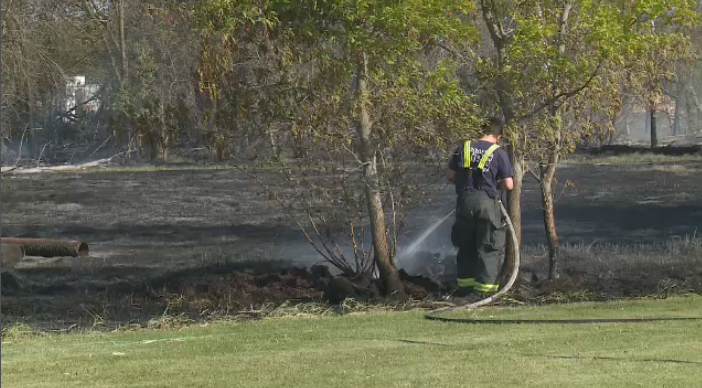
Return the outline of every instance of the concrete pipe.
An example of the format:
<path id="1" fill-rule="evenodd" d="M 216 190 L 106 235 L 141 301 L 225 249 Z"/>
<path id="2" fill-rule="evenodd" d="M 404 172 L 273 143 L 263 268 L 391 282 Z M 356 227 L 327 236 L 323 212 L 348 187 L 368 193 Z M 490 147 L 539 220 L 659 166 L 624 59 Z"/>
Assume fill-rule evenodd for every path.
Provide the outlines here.
<path id="1" fill-rule="evenodd" d="M 2 244 L 15 244 L 21 246 L 24 250 L 24 254 L 28 256 L 55 257 L 64 257 L 68 256 L 73 257 L 83 257 L 89 255 L 89 248 L 87 243 L 79 241 L 66 241 L 46 239 L 22 238 L 6 238 L 1 238 Z"/>
<path id="2" fill-rule="evenodd" d="M 24 251 L 22 246 L 14 244 L 5 244 L 3 240 L 3 244 L 0 244 L 0 266 L 3 268 L 12 268 L 16 266 L 16 264 L 22 260 L 24 256 Z"/>

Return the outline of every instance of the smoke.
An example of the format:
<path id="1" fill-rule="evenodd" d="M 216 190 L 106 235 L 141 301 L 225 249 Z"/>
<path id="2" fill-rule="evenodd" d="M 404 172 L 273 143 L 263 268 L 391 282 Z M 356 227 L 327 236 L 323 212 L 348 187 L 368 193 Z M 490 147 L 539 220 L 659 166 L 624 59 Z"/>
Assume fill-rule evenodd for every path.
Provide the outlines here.
<path id="1" fill-rule="evenodd" d="M 24 139 L 24 141 L 16 140 L 9 140 L 5 139 L 2 143 L 2 148 L 0 154 L 0 163 L 4 166 L 14 165 L 18 158 L 31 158 L 32 153 L 30 145 L 27 139 Z"/>

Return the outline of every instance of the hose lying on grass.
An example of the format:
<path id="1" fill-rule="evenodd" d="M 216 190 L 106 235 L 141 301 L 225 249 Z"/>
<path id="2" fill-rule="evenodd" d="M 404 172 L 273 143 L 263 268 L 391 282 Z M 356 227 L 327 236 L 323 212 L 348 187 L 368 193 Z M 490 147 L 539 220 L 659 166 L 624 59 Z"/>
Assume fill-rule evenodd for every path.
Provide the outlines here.
<path id="1" fill-rule="evenodd" d="M 702 320 L 702 317 L 683 317 L 631 319 L 627 318 L 601 319 L 495 319 L 451 318 L 442 315 L 449 313 L 476 309 L 490 304 L 508 293 L 513 286 L 518 276 L 520 264 L 520 260 L 519 243 L 510 217 L 501 200 L 500 205 L 502 213 L 505 218 L 514 247 L 514 254 L 511 258 L 507 258 L 503 265 L 507 269 L 511 264 L 512 270 L 507 282 L 498 292 L 484 299 L 471 303 L 454 307 L 446 307 L 435 310 L 425 315 L 426 319 L 431 320 L 462 323 L 469 323 L 516 324 L 531 323 L 542 324 L 546 323 L 551 324 L 575 324 L 598 323 L 633 323 L 663 321 L 679 321 Z"/>

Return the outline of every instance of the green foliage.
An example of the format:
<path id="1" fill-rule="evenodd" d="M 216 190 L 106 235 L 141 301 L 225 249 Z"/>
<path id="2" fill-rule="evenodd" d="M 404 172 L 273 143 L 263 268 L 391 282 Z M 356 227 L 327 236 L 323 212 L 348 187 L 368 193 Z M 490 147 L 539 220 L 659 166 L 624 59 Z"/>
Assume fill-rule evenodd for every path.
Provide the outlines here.
<path id="1" fill-rule="evenodd" d="M 652 31 L 637 42 L 635 49 L 632 54 L 637 60 L 626 63 L 624 68 L 632 89 L 637 93 L 642 104 L 647 106 L 658 103 L 665 94 L 665 87 L 677 82 L 676 69 L 682 65 L 690 62 L 696 58 L 693 44 L 686 35 L 680 32 L 668 32 L 664 30 L 659 32 Z"/>
<path id="2" fill-rule="evenodd" d="M 642 68 L 639 72 L 649 94 L 656 95 L 668 77 L 665 70 L 684 57 L 689 50 L 688 40 L 679 30 L 697 22 L 696 4 L 687 0 L 675 0 L 665 4 L 656 0 L 637 1 L 559 0 L 513 2 L 481 0 L 482 15 L 488 29 L 495 53 L 491 59 L 479 58 L 475 66 L 477 73 L 483 75 L 489 88 L 496 90 L 495 101 L 510 122 L 508 138 L 512 145 L 515 165 L 535 164 L 541 191 L 549 251 L 549 279 L 558 278 L 558 241 L 553 210 L 553 188 L 557 165 L 561 156 L 572 152 L 583 139 L 602 138 L 612 132 L 614 122 L 622 105 L 622 84 L 631 83 L 632 77 L 626 78 L 627 68 Z M 519 211 L 519 191 L 512 199 L 512 211 Z M 520 183 L 523 171 L 515 169 L 516 182 Z M 675 7 L 672 14 L 666 13 L 666 6 Z"/>
<path id="3" fill-rule="evenodd" d="M 200 69 L 203 88 L 214 102 L 208 118 L 213 124 L 213 130 L 231 137 L 250 128 L 266 131 L 275 126 L 289 141 L 275 164 L 283 176 L 301 189 L 293 195 L 275 196 L 291 213 L 309 215 L 310 237 L 320 238 L 324 255 L 343 256 L 342 250 L 326 249 L 327 245 L 339 247 L 335 236 L 345 233 L 351 237 L 356 262 L 369 258 L 371 251 L 362 243 L 367 214 L 360 140 L 355 128 L 362 106 L 372 122 L 370 140 L 373 158 L 378 160 L 385 210 L 396 215 L 409 197 L 407 187 L 414 182 L 407 175 L 408 163 L 444 158 L 448 145 L 460 137 L 469 137 L 476 121 L 475 103 L 461 88 L 456 75 L 457 64 L 445 48 L 463 48 L 477 38 L 476 29 L 463 19 L 474 10 L 471 2 L 445 0 L 429 2 L 417 0 L 398 1 L 295 1 L 289 0 L 252 2 L 212 0 L 203 2 L 195 12 L 203 28 L 206 44 Z M 359 97 L 354 88 L 361 64 L 366 69 L 367 89 Z M 334 178 L 323 182 L 314 172 L 322 166 Z M 386 231 L 396 233 L 398 228 L 394 216 Z"/>
<path id="4" fill-rule="evenodd" d="M 496 66 L 494 61 L 482 59 L 477 61 L 477 68 L 491 80 L 502 78 L 508 85 L 517 118 L 522 118 L 522 126 L 513 126 L 512 138 L 519 147 L 537 159 L 545 159 L 553 150 L 569 153 L 583 137 L 600 136 L 612 130 L 611 124 L 621 103 L 620 82 L 645 82 L 650 90 L 659 95 L 664 81 L 672 81 L 672 64 L 690 55 L 691 49 L 689 39 L 680 31 L 698 22 L 694 3 L 686 0 L 663 2 L 652 0 L 633 3 L 621 1 L 568 0 L 528 1 L 516 3 L 500 2 L 490 8 L 498 15 L 511 18 L 499 28 L 506 30 L 504 55 L 500 60 L 505 66 Z M 637 81 L 629 77 L 626 81 L 621 78 L 622 69 L 628 69 L 629 73 L 648 74 Z M 667 6 L 676 7 L 672 16 L 667 14 Z"/>
<path id="5" fill-rule="evenodd" d="M 130 149 L 134 145 L 148 149 L 152 159 L 159 157 L 166 159 L 170 148 L 174 144 L 195 132 L 200 111 L 196 94 L 196 80 L 192 71 L 196 64 L 195 55 L 199 36 L 192 33 L 188 34 L 190 26 L 189 14 L 175 4 L 165 1 L 161 5 L 165 8 L 154 8 L 158 1 L 151 1 L 135 5 L 134 9 L 144 12 L 139 15 L 140 27 L 139 34 L 141 39 L 135 39 L 129 44 L 130 58 L 130 70 L 128 79 L 122 79 L 109 96 L 103 99 L 103 103 L 108 103 L 109 129 L 122 140 L 129 143 Z"/>
<path id="6" fill-rule="evenodd" d="M 433 120 L 442 120 L 451 128 L 467 125 L 463 119 L 472 104 L 459 88 L 450 63 L 435 64 L 430 71 L 419 59 L 440 41 L 461 43 L 476 38 L 475 30 L 458 17 L 471 11 L 470 2 L 443 1 L 435 2 L 411 1 L 386 3 L 345 1 L 286 1 L 254 2 L 213 0 L 204 2 L 197 8 L 196 17 L 205 32 L 206 44 L 200 69 L 202 88 L 215 100 L 223 99 L 230 109 L 227 113 L 210 111 L 209 119 L 221 114 L 226 122 L 253 120 L 252 115 L 258 113 L 259 119 L 272 118 L 288 121 L 299 115 L 304 122 L 295 124 L 309 127 L 313 121 L 331 121 L 324 129 L 346 131 L 352 111 L 348 110 L 351 84 L 357 61 L 362 52 L 368 57 L 370 79 L 373 89 L 370 96 L 372 107 L 395 108 L 373 116 L 396 124 L 398 119 L 408 122 L 408 129 Z M 239 74 L 234 74 L 242 62 L 252 74 L 252 82 L 245 82 Z M 323 126 L 315 123 L 314 133 L 319 133 Z M 308 120 L 308 113 L 316 113 L 314 120 Z M 275 87 L 261 91 L 262 85 Z M 378 122 L 380 128 L 389 128 Z"/>
<path id="7" fill-rule="evenodd" d="M 178 129 L 190 122 L 189 111 L 182 99 L 167 102 L 161 101 L 158 97 L 146 96 L 141 99 L 142 105 L 136 107 L 132 104 L 126 105 L 122 113 L 122 123 L 132 130 L 132 136 L 136 140 L 138 148 L 148 147 L 150 156 L 153 159 L 159 156 L 167 160 L 169 146 L 178 136 Z"/>

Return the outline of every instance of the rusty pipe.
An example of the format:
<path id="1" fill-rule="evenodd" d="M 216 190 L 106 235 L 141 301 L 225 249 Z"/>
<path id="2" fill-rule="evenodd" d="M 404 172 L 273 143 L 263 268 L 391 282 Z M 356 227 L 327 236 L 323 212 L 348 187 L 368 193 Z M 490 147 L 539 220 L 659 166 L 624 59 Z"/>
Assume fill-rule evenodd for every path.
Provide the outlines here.
<path id="1" fill-rule="evenodd" d="M 0 266 L 3 268 L 13 268 L 19 262 L 23 259 L 24 255 L 24 250 L 22 246 L 14 244 L 6 244 L 4 243 L 0 245 Z"/>
<path id="2" fill-rule="evenodd" d="M 3 237 L 1 240 L 2 244 L 15 244 L 21 246 L 24 250 L 24 254 L 28 256 L 55 257 L 69 256 L 74 257 L 80 256 L 82 257 L 87 256 L 89 252 L 89 248 L 87 243 L 79 241 L 67 241 L 47 239 L 23 238 L 15 238 Z"/>

